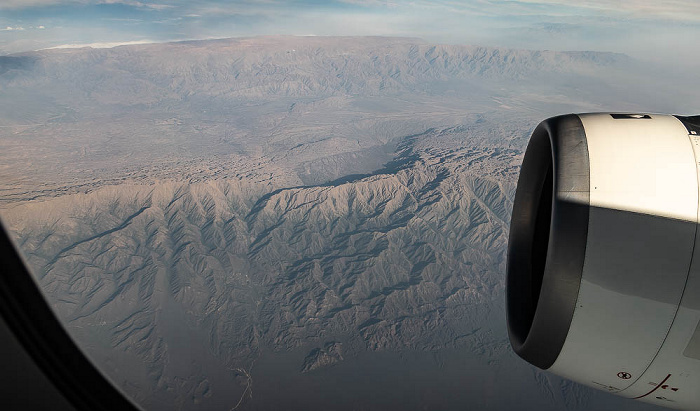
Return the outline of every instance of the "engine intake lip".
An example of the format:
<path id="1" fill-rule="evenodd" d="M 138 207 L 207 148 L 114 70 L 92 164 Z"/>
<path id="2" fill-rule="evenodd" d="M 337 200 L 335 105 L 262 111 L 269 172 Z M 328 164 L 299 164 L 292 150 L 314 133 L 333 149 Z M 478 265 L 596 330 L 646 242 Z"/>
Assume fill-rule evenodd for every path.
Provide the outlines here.
<path id="1" fill-rule="evenodd" d="M 539 124 L 533 133 L 525 154 L 516 192 L 511 222 L 508 246 L 506 292 L 506 309 L 510 342 L 515 352 L 524 359 L 542 369 L 550 368 L 561 352 L 572 321 L 582 276 L 588 231 L 590 200 L 590 170 L 587 141 L 582 122 L 578 116 L 571 114 L 548 119 Z"/>

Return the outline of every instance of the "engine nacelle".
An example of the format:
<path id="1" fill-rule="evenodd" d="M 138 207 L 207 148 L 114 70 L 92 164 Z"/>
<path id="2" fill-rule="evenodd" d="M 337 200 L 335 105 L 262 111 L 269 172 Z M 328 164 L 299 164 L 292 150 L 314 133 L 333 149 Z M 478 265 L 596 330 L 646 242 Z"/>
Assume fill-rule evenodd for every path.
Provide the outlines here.
<path id="1" fill-rule="evenodd" d="M 598 114 L 563 115 L 543 121 L 534 131 L 524 157 L 514 203 L 508 249 L 507 312 L 510 341 L 516 353 L 530 363 L 564 377 L 608 392 L 673 408 L 691 410 L 700 410 L 700 251 L 699 210 L 700 118 L 650 114 Z"/>

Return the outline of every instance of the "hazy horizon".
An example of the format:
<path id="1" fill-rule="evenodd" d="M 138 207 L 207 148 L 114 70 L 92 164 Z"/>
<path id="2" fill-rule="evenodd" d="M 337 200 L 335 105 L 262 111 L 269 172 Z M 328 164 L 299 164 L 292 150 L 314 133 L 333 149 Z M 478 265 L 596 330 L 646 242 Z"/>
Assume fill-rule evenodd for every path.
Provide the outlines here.
<path id="1" fill-rule="evenodd" d="M 0 4 L 0 55 L 67 45 L 159 43 L 177 41 L 269 35 L 362 36 L 415 37 L 441 44 L 463 44 L 520 49 L 565 51 L 606 51 L 622 53 L 647 61 L 688 68 L 700 66 L 700 47 L 695 40 L 700 32 L 700 4 L 692 1 L 624 1 L 612 5 L 602 1 L 576 2 L 568 0 L 466 1 L 431 1 L 397 2 L 372 0 L 296 1 L 289 2 L 273 1 L 262 2 L 242 1 L 227 2 L 211 0 L 194 4 L 183 1 L 160 2 L 125 0 L 8 0 Z"/>

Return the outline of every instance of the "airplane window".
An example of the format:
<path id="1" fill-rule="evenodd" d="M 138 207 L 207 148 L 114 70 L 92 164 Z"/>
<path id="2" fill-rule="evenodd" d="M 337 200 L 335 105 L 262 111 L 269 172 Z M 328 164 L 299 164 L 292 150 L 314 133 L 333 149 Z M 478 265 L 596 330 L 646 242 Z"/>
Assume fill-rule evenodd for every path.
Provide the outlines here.
<path id="1" fill-rule="evenodd" d="M 426 1 L 237 2 L 12 0 L 0 3 L 0 216 L 53 310 L 90 360 L 126 395 L 145 410 L 406 409 L 651 410 L 659 407 L 618 397 L 548 374 L 522 361 L 509 347 L 505 303 L 506 248 L 516 185 L 525 147 L 535 126 L 546 117 L 575 112 L 700 114 L 700 97 L 690 85 L 696 84 L 700 6 L 692 2 L 577 2 L 565 0 L 464 2 Z"/>

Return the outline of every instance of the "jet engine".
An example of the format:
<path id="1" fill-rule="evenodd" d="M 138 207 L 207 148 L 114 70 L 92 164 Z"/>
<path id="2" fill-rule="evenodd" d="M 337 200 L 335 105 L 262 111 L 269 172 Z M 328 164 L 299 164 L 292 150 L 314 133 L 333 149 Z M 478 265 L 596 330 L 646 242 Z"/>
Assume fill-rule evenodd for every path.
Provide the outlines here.
<path id="1" fill-rule="evenodd" d="M 652 114 L 597 113 L 559 116 L 541 122 L 533 133 L 525 153 L 515 196 L 508 247 L 506 300 L 509 337 L 514 351 L 529 363 L 558 375 L 612 393 L 677 409 L 700 410 L 700 238 L 699 223 L 700 135 L 700 116 L 690 117 Z"/>

